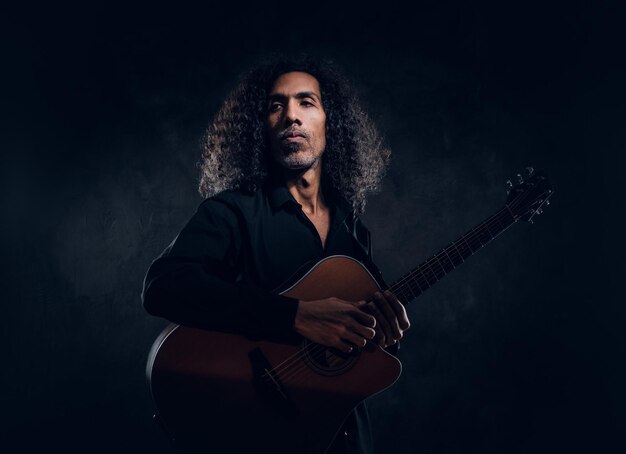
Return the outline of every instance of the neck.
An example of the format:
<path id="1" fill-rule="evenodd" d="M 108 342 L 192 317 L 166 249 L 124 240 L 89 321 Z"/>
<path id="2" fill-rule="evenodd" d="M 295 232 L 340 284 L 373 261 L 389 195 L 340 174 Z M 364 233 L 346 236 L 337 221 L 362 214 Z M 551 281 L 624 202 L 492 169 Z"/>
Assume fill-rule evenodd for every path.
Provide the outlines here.
<path id="1" fill-rule="evenodd" d="M 507 206 L 506 206 L 459 238 L 448 245 L 421 264 L 407 273 L 388 287 L 398 298 L 405 305 L 440 280 L 451 271 L 462 264 L 468 258 L 517 221 Z"/>
<path id="2" fill-rule="evenodd" d="M 321 172 L 322 166 L 317 165 L 304 170 L 292 171 L 284 171 L 283 176 L 285 180 L 286 186 L 297 202 L 301 205 L 304 212 L 309 215 L 315 215 L 324 210 L 326 206 L 321 188 Z"/>

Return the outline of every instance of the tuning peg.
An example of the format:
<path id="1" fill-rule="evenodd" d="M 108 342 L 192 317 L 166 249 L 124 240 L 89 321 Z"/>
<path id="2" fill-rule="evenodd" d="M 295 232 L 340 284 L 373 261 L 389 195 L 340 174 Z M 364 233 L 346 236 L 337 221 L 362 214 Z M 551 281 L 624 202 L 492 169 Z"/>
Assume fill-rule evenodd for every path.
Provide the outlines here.
<path id="1" fill-rule="evenodd" d="M 512 189 L 513 187 L 513 182 L 512 184 L 511 180 L 507 180 L 505 184 L 507 189 Z"/>
<path id="2" fill-rule="evenodd" d="M 535 210 L 535 214 L 539 215 L 543 213 L 543 212 L 542 208 L 538 208 Z"/>
<path id="3" fill-rule="evenodd" d="M 521 174 L 517 174 L 517 178 L 519 183 L 523 183 L 524 182 L 523 178 Z"/>
<path id="4" fill-rule="evenodd" d="M 529 166 L 530 167 L 526 167 L 526 171 L 528 176 L 531 176 L 534 172 L 534 168 Z"/>
<path id="5" fill-rule="evenodd" d="M 550 202 L 548 198 L 545 202 L 546 206 L 549 206 L 550 204 Z"/>

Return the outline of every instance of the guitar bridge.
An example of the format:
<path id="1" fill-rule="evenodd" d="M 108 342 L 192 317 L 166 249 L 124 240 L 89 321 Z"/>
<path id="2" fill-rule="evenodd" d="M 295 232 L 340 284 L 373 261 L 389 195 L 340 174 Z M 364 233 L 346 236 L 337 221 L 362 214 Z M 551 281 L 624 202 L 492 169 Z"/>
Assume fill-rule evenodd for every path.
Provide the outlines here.
<path id="1" fill-rule="evenodd" d="M 261 397 L 280 413 L 287 417 L 291 417 L 295 416 L 299 413 L 297 408 L 289 396 L 287 391 L 276 374 L 272 372 L 272 367 L 260 348 L 256 348 L 249 352 L 249 357 L 253 371 L 253 377 L 255 388 Z"/>

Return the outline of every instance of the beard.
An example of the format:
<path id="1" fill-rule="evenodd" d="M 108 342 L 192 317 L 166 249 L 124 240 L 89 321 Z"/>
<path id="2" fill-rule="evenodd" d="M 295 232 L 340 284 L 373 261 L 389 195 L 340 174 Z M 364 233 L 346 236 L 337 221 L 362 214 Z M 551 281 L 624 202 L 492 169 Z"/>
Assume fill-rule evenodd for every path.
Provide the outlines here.
<path id="1" fill-rule="evenodd" d="M 301 142 L 297 142 L 281 141 L 280 146 L 280 148 L 284 155 L 289 155 L 297 152 L 304 148 L 305 144 Z"/>
<path id="2" fill-rule="evenodd" d="M 280 148 L 280 154 L 276 157 L 282 166 L 287 169 L 296 170 L 307 169 L 314 165 L 319 158 L 310 148 L 307 143 L 297 142 L 282 142 Z"/>

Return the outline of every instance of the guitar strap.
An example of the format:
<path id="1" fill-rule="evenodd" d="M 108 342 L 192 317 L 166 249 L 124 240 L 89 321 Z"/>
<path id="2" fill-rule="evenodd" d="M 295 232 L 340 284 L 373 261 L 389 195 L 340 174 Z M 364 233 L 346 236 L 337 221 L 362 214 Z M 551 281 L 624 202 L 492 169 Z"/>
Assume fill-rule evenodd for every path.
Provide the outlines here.
<path id="1" fill-rule="evenodd" d="M 344 224 L 352 236 L 357 246 L 361 250 L 364 264 L 378 283 L 381 288 L 385 289 L 388 287 L 385 282 L 381 272 L 380 271 L 373 261 L 371 239 L 371 233 L 360 220 L 353 210 L 347 217 Z"/>
<path id="2" fill-rule="evenodd" d="M 350 233 L 363 254 L 363 263 L 378 283 L 379 287 L 384 290 L 388 288 L 380 271 L 373 261 L 372 255 L 371 236 L 370 232 L 356 215 L 353 210 L 348 216 L 344 222 L 344 224 Z M 398 342 L 386 348 L 387 352 L 395 356 L 397 355 L 400 348 L 400 342 Z"/>

